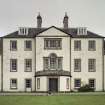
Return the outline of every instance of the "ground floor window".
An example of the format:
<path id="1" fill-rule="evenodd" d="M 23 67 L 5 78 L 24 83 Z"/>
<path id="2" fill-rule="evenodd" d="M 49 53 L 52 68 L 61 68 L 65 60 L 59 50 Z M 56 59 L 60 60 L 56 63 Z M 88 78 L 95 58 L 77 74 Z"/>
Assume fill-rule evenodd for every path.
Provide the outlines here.
<path id="1" fill-rule="evenodd" d="M 40 89 L 40 78 L 37 78 L 37 89 Z"/>
<path id="2" fill-rule="evenodd" d="M 32 80 L 30 79 L 26 79 L 25 83 L 26 81 L 26 88 L 31 88 L 32 82 Z"/>
<path id="3" fill-rule="evenodd" d="M 89 79 L 89 85 L 91 88 L 95 88 L 95 79 Z"/>
<path id="4" fill-rule="evenodd" d="M 74 87 L 76 88 L 80 88 L 81 86 L 81 79 L 75 79 L 74 82 Z"/>
<path id="5" fill-rule="evenodd" d="M 69 89 L 69 78 L 66 78 L 66 88 Z"/>
<path id="6" fill-rule="evenodd" d="M 17 79 L 11 79 L 10 82 L 10 88 L 13 89 L 17 89 Z"/>

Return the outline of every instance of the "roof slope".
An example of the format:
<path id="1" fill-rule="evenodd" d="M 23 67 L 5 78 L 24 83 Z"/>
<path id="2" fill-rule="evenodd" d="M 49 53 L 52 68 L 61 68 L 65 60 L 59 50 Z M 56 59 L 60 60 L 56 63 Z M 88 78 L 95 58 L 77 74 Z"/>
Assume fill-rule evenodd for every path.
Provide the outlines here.
<path id="1" fill-rule="evenodd" d="M 38 34 L 43 32 L 53 27 L 56 28 L 56 29 L 61 31 L 69 35 L 74 38 L 104 38 L 104 37 L 92 32 L 88 31 L 87 30 L 87 35 L 77 35 L 77 29 L 79 28 L 70 28 L 66 29 L 62 28 L 58 28 L 54 26 L 52 26 L 48 28 L 28 28 L 28 35 L 20 35 L 19 36 L 18 31 L 16 31 L 5 36 L 2 37 L 5 38 L 33 38 L 37 36 Z"/>

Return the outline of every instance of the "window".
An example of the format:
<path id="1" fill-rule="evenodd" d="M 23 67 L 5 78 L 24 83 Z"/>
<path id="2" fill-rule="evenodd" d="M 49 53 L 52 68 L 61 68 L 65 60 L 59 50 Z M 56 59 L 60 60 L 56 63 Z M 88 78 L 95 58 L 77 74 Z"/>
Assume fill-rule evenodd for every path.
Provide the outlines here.
<path id="1" fill-rule="evenodd" d="M 32 71 L 32 59 L 25 59 L 25 71 L 28 72 Z"/>
<path id="2" fill-rule="evenodd" d="M 17 89 L 17 79 L 11 79 L 10 82 L 10 88 L 13 89 Z"/>
<path id="3" fill-rule="evenodd" d="M 74 43 L 74 51 L 80 51 L 81 49 L 81 41 L 79 40 L 75 40 Z"/>
<path id="4" fill-rule="evenodd" d="M 96 59 L 89 59 L 88 62 L 88 68 L 89 72 L 95 72 L 96 70 Z"/>
<path id="5" fill-rule="evenodd" d="M 91 88 L 95 88 L 95 79 L 89 79 L 89 85 Z"/>
<path id="6" fill-rule="evenodd" d="M 88 43 L 88 50 L 91 51 L 95 51 L 96 49 L 96 42 L 94 40 L 90 40 Z"/>
<path id="7" fill-rule="evenodd" d="M 44 70 L 50 70 L 48 69 L 54 70 L 58 70 L 56 69 L 61 70 L 62 70 L 62 57 L 58 57 L 54 54 L 52 54 L 48 57 L 44 57 L 44 62 L 43 60 L 44 64 Z"/>
<path id="8" fill-rule="evenodd" d="M 74 71 L 76 72 L 80 72 L 81 70 L 81 59 L 74 59 Z"/>
<path id="9" fill-rule="evenodd" d="M 74 82 L 74 87 L 76 88 L 80 88 L 81 86 L 81 79 L 75 79 Z"/>
<path id="10" fill-rule="evenodd" d="M 27 51 L 31 51 L 32 49 L 32 41 L 30 40 L 26 40 L 25 43 L 25 50 Z"/>
<path id="11" fill-rule="evenodd" d="M 26 79 L 26 88 L 31 88 L 31 81 L 33 80 L 29 79 Z"/>
<path id="12" fill-rule="evenodd" d="M 11 40 L 10 43 L 10 50 L 12 51 L 16 51 L 17 49 L 17 41 L 15 40 Z"/>
<path id="13" fill-rule="evenodd" d="M 37 78 L 37 89 L 40 89 L 40 78 Z"/>
<path id="14" fill-rule="evenodd" d="M 59 38 L 51 38 L 53 39 L 49 38 L 46 38 L 44 41 L 44 48 L 47 49 L 61 49 L 61 39 Z"/>
<path id="15" fill-rule="evenodd" d="M 66 88 L 69 89 L 69 78 L 66 78 Z"/>
<path id="16" fill-rule="evenodd" d="M 10 71 L 12 72 L 16 72 L 17 70 L 17 59 L 10 59 Z"/>

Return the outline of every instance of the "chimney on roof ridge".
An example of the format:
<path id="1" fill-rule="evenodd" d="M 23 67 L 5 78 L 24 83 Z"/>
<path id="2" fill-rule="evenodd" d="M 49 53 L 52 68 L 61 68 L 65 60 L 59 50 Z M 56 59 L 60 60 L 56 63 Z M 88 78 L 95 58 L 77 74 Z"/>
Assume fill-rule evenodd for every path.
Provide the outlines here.
<path id="1" fill-rule="evenodd" d="M 68 21 L 69 17 L 67 16 L 67 12 L 65 12 L 65 15 L 63 21 L 63 25 L 64 29 L 67 29 L 68 27 Z"/>
<path id="2" fill-rule="evenodd" d="M 41 28 L 42 26 L 42 18 L 40 14 L 40 13 L 39 11 L 37 18 L 37 28 Z"/>

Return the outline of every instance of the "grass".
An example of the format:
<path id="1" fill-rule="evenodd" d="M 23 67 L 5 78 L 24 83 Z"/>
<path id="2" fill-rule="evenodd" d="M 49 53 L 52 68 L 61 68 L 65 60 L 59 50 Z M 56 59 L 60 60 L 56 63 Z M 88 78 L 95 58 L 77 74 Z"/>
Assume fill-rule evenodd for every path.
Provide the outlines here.
<path id="1" fill-rule="evenodd" d="M 72 95 L 70 96 L 0 96 L 0 105 L 105 105 L 105 95 Z"/>

